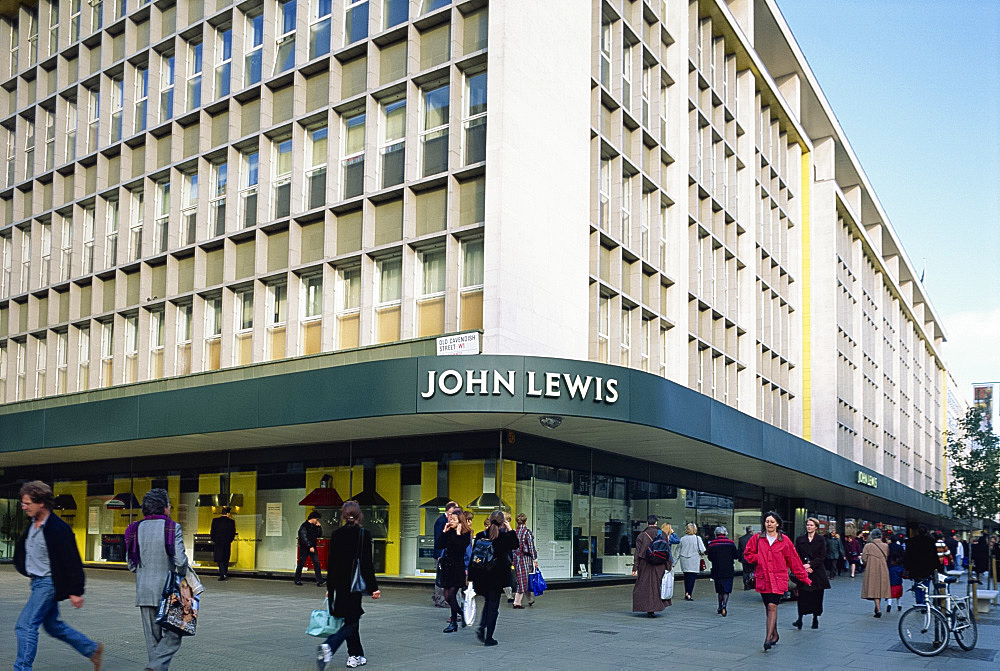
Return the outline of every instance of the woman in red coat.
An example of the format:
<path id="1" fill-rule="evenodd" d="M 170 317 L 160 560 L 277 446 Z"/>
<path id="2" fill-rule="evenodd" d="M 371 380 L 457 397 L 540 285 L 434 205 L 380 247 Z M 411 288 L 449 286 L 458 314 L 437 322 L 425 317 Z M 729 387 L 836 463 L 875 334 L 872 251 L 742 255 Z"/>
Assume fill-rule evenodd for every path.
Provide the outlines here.
<path id="1" fill-rule="evenodd" d="M 765 652 L 778 642 L 779 636 L 776 629 L 777 615 L 777 607 L 781 597 L 788 589 L 788 570 L 791 569 L 794 575 L 808 585 L 812 584 L 808 574 L 812 571 L 804 567 L 791 540 L 781 532 L 781 517 L 776 512 L 768 512 L 763 520 L 764 534 L 753 534 L 746 546 L 744 557 L 747 562 L 756 565 L 755 571 L 756 589 L 761 595 L 766 608 L 766 633 L 763 647 Z"/>

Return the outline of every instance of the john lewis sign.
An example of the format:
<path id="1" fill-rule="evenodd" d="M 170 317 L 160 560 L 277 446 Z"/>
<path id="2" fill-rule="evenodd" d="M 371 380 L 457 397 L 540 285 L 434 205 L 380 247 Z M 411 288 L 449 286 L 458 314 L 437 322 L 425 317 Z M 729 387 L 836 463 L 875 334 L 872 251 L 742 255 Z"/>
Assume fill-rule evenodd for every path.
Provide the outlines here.
<path id="1" fill-rule="evenodd" d="M 421 398 L 429 400 L 441 395 L 448 397 L 463 396 L 489 396 L 507 398 L 514 398 L 519 385 L 518 376 L 523 374 L 523 393 L 525 397 L 554 399 L 589 400 L 595 403 L 613 405 L 619 400 L 618 379 L 553 371 L 528 371 L 485 369 L 450 369 L 441 370 L 428 370 L 420 392 Z"/>

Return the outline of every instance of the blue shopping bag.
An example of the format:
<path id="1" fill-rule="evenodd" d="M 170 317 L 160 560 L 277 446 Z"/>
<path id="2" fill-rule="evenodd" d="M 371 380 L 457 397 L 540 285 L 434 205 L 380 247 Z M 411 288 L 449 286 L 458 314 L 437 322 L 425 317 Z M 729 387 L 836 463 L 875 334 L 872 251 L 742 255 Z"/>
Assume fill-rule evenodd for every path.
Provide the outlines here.
<path id="1" fill-rule="evenodd" d="M 335 617 L 330 614 L 328 604 L 328 600 L 324 598 L 323 608 L 312 611 L 306 633 L 309 635 L 319 637 L 327 637 L 337 632 L 343 626 L 344 622 L 343 618 Z"/>
<path id="2" fill-rule="evenodd" d="M 547 585 L 539 568 L 533 573 L 529 574 L 529 588 L 534 595 L 539 595 L 543 593 L 547 587 Z"/>

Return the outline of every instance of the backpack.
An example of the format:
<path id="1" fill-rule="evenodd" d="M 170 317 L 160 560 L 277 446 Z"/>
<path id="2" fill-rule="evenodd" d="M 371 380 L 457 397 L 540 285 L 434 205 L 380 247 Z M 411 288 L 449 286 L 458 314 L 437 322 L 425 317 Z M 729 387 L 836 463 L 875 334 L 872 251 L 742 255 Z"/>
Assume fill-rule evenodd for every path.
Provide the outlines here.
<path id="1" fill-rule="evenodd" d="M 668 541 L 664 536 L 662 531 L 658 531 L 656 537 L 652 539 L 650 544 L 646 549 L 644 558 L 649 564 L 656 565 L 665 565 L 669 563 L 671 555 Z"/>
<path id="2" fill-rule="evenodd" d="M 494 551 L 493 542 L 488 539 L 483 538 L 475 541 L 472 551 L 469 566 L 470 570 L 490 571 L 496 565 L 496 559 Z"/>

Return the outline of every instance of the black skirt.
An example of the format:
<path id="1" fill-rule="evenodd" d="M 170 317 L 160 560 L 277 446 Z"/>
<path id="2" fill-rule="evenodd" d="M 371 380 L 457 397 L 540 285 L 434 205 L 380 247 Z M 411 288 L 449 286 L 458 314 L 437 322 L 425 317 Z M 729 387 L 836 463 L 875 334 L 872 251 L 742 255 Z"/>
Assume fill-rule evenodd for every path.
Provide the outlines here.
<path id="1" fill-rule="evenodd" d="M 823 597 L 825 590 L 820 589 L 814 590 L 808 590 L 800 589 L 798 592 L 798 612 L 801 616 L 810 614 L 818 616 L 822 615 L 823 609 Z"/>

